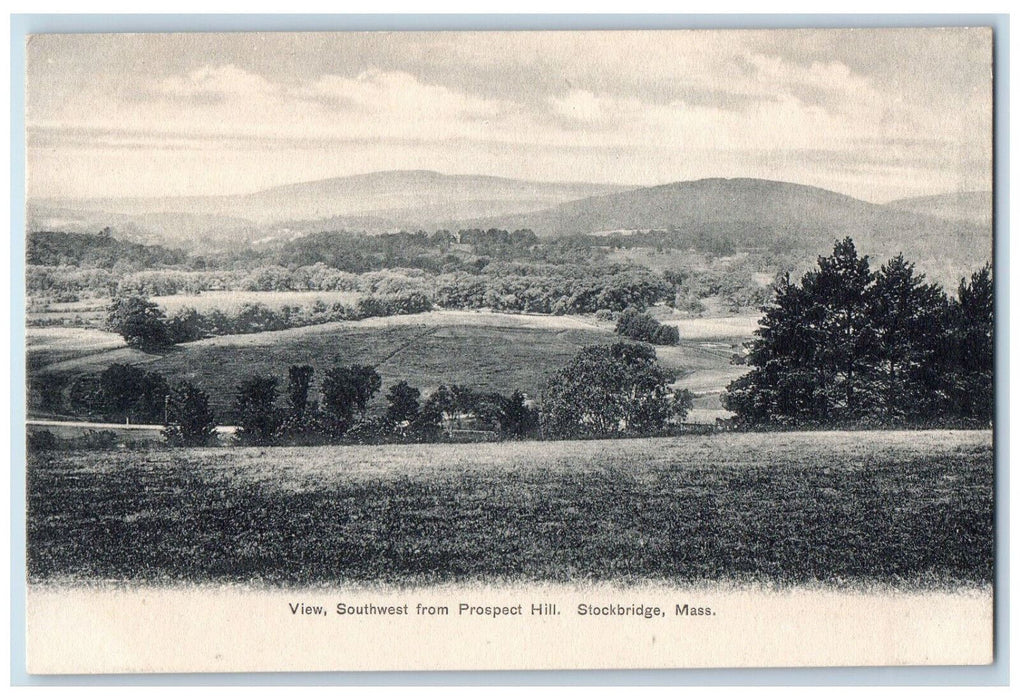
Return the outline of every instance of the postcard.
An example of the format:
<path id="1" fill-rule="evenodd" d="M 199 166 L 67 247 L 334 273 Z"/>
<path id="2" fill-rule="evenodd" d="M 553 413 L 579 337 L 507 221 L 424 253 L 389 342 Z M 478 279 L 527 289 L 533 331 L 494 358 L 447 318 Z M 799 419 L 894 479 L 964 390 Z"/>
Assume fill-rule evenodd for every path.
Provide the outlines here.
<path id="1" fill-rule="evenodd" d="M 515 669 L 619 669 L 992 664 L 995 549 L 992 28 L 930 27 L 873 29 L 77 34 L 32 34 L 26 46 L 27 663 L 30 674 Z"/>

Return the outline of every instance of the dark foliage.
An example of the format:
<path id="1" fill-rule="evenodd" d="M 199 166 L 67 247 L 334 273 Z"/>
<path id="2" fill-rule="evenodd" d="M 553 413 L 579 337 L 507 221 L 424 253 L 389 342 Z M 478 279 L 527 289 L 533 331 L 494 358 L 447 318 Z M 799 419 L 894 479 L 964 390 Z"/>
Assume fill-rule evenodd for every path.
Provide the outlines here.
<path id="1" fill-rule="evenodd" d="M 992 287 L 989 267 L 975 274 L 970 283 L 961 283 L 958 300 L 949 300 L 939 286 L 929 283 L 900 255 L 872 273 L 867 256 L 859 257 L 851 239 L 837 243 L 832 256 L 819 258 L 818 268 L 805 274 L 798 285 L 786 276 L 777 284 L 773 303 L 766 307 L 746 362 L 754 369 L 729 385 L 724 403 L 743 423 L 762 425 L 930 425 L 966 421 L 985 426 L 992 418 Z"/>
<path id="2" fill-rule="evenodd" d="M 304 414 L 308 401 L 314 369 L 308 365 L 292 365 L 288 370 L 288 403 L 291 412 L 299 416 Z"/>
<path id="3" fill-rule="evenodd" d="M 615 329 L 616 334 L 641 342 L 646 342 L 658 345 L 675 345 L 679 343 L 679 332 L 676 326 L 662 324 L 652 317 L 633 308 L 628 308 L 623 311 L 618 320 Z"/>
<path id="4" fill-rule="evenodd" d="M 360 365 L 341 366 L 337 364 L 326 372 L 320 388 L 324 410 L 331 421 L 337 434 L 342 434 L 353 424 L 355 411 L 363 418 L 369 401 L 381 388 L 381 378 L 373 367 Z"/>
<path id="5" fill-rule="evenodd" d="M 109 307 L 106 324 L 107 329 L 122 336 L 129 346 L 146 351 L 158 351 L 166 349 L 173 341 L 162 310 L 154 303 L 142 297 L 129 296 L 114 299 Z"/>
<path id="6" fill-rule="evenodd" d="M 85 268 L 113 268 L 116 264 L 149 268 L 182 264 L 188 258 L 183 251 L 155 245 L 145 245 L 116 240 L 107 230 L 98 234 L 51 232 L 33 232 L 29 234 L 26 243 L 27 262 L 31 265 L 60 266 L 68 265 Z"/>
<path id="7" fill-rule="evenodd" d="M 208 395 L 189 382 L 183 381 L 172 387 L 166 401 L 166 410 L 164 436 L 171 445 L 200 446 L 209 444 L 215 434 L 216 423 L 214 414 L 209 406 Z"/>
<path id="8" fill-rule="evenodd" d="M 254 375 L 237 386 L 234 403 L 234 412 L 238 416 L 239 434 L 242 441 L 251 444 L 261 445 L 270 444 L 284 417 L 276 406 L 278 380 L 274 377 Z"/>
<path id="9" fill-rule="evenodd" d="M 610 436 L 616 434 L 647 434 L 661 432 L 682 421 L 689 407 L 687 399 L 677 399 L 668 387 L 674 378 L 657 364 L 654 348 L 649 345 L 623 342 L 608 346 L 590 346 L 583 349 L 561 370 L 550 379 L 543 397 L 542 420 L 545 435 L 556 437 Z"/>
<path id="10" fill-rule="evenodd" d="M 500 418 L 500 424 L 502 432 L 506 437 L 519 438 L 534 436 L 538 433 L 539 425 L 539 412 L 537 408 L 530 405 L 525 396 L 520 390 L 516 390 L 508 397 L 501 397 Z"/>
<path id="11" fill-rule="evenodd" d="M 388 405 L 386 412 L 386 419 L 392 423 L 397 424 L 405 421 L 412 422 L 417 418 L 420 411 L 420 399 L 421 393 L 417 388 L 411 387 L 406 381 L 402 380 L 391 387 L 386 396 Z"/>

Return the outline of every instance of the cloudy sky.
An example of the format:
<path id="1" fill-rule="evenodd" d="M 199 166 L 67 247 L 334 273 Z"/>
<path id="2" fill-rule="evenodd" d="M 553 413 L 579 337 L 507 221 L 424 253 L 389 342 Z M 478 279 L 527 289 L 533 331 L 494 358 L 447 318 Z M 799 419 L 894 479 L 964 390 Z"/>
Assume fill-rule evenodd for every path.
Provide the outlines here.
<path id="1" fill-rule="evenodd" d="M 241 193 L 286 183 L 389 169 L 424 169 L 545 180 L 589 181 L 647 185 L 706 177 L 763 177 L 819 186 L 880 203 L 898 197 L 991 188 L 991 33 L 987 29 L 621 32 L 40 35 L 30 38 L 27 107 L 29 195 L 39 197 L 161 196 Z"/>

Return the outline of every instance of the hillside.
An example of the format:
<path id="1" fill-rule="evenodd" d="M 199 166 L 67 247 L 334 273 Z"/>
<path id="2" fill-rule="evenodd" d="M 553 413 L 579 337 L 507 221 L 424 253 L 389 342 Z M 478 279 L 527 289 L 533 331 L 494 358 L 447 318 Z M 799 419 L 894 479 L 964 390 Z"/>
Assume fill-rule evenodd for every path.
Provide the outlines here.
<path id="1" fill-rule="evenodd" d="M 262 238 L 277 238 L 308 229 L 304 222 L 375 232 L 403 228 L 434 228 L 439 222 L 453 219 L 498 216 L 541 209 L 572 200 L 624 190 L 623 186 L 602 184 L 538 182 L 477 175 L 447 175 L 431 171 L 388 171 L 285 185 L 248 194 L 231 196 L 66 200 L 44 199 L 30 201 L 30 228 L 66 228 L 70 226 L 114 226 L 118 233 L 129 233 L 138 238 L 154 235 L 164 241 L 186 243 L 195 238 L 211 235 L 213 240 L 253 241 Z"/>
<path id="2" fill-rule="evenodd" d="M 938 267 L 946 262 L 959 269 L 975 268 L 991 257 L 991 226 L 940 218 L 868 202 L 823 189 L 784 182 L 742 178 L 686 181 L 573 201 L 540 211 L 507 217 L 459 222 L 462 227 L 530 228 L 541 236 L 656 229 L 673 231 L 681 243 L 698 250 L 708 247 L 769 248 L 779 251 L 802 250 L 814 255 L 830 251 L 833 241 L 850 235 L 862 252 L 883 259 L 901 252 L 938 276 Z"/>
<path id="3" fill-rule="evenodd" d="M 963 221 L 982 226 L 990 226 L 992 219 L 993 204 L 991 191 L 973 191 L 942 194 L 933 196 L 909 198 L 891 201 L 886 205 L 893 208 L 950 220 Z"/>

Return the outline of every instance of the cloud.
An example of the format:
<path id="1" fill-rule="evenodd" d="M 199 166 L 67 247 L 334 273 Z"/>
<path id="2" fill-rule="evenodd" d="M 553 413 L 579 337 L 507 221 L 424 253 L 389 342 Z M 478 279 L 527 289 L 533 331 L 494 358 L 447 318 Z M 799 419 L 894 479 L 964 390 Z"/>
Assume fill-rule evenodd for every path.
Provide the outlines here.
<path id="1" fill-rule="evenodd" d="M 61 153 L 77 164 L 93 163 L 110 177 L 74 180 L 74 187 L 131 189 L 137 183 L 158 181 L 161 172 L 137 173 L 145 148 L 168 153 L 165 167 L 183 168 L 174 181 L 210 192 L 243 190 L 286 181 L 388 168 L 421 167 L 542 179 L 581 179 L 646 184 L 703 176 L 765 175 L 831 187 L 845 177 L 857 193 L 881 200 L 908 168 L 911 189 L 955 177 L 975 178 L 975 163 L 991 162 L 990 81 L 976 80 L 971 69 L 956 87 L 935 62 L 941 55 L 927 50 L 920 70 L 904 64 L 895 46 L 916 36 L 908 33 L 862 42 L 860 34 L 809 34 L 816 45 L 809 53 L 785 50 L 805 43 L 806 34 L 795 32 L 532 33 L 278 36 L 160 39 L 163 53 L 144 53 L 151 42 L 106 37 L 101 57 L 110 67 L 85 80 L 83 38 L 49 39 L 33 49 L 27 119 L 30 166 L 39 171 L 45 153 L 46 173 L 33 179 L 59 193 Z M 878 45 L 874 71 L 835 44 L 850 37 L 857 53 Z M 946 58 L 946 65 L 979 63 L 980 52 Z M 865 164 L 877 185 L 869 188 L 860 171 Z M 152 74 L 128 68 L 142 62 L 153 67 Z M 67 41 L 76 48 L 62 53 L 51 48 Z M 195 61 L 212 54 L 223 60 L 204 64 Z M 135 55 L 115 49 L 133 41 Z M 940 35 L 927 35 L 914 43 L 936 42 Z"/>
<path id="2" fill-rule="evenodd" d="M 181 98 L 210 98 L 221 99 L 233 98 L 256 99 L 261 96 L 269 96 L 279 92 L 279 88 L 262 77 L 245 71 L 232 64 L 221 66 L 204 66 L 183 76 L 172 76 L 165 79 L 156 86 L 154 92 L 160 95 Z"/>

